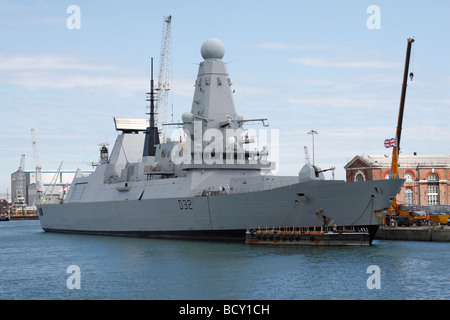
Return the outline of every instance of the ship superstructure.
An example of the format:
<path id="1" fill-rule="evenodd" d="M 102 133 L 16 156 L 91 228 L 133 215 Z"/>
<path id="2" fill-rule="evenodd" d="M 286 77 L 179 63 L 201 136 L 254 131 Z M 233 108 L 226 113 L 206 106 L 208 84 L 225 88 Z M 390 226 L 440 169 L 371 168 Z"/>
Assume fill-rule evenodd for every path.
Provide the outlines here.
<path id="1" fill-rule="evenodd" d="M 251 150 L 245 146 L 252 142 L 245 134 L 244 124 L 250 121 L 259 121 L 266 125 L 266 119 L 246 119 L 236 112 L 232 95 L 232 84 L 225 64 L 222 60 L 226 51 L 221 41 L 209 38 L 201 47 L 201 53 L 204 60 L 199 65 L 191 111 L 182 114 L 183 139 L 160 141 L 150 110 L 150 119 L 115 119 L 116 129 L 120 132 L 110 155 L 103 145 L 101 160 L 95 171 L 88 176 L 77 174 L 63 204 L 39 204 L 38 209 L 42 228 L 46 231 L 127 236 L 240 239 L 244 240 L 246 229 L 273 226 L 292 226 L 311 227 L 337 225 L 363 229 L 369 232 L 372 240 L 384 215 L 404 181 L 398 180 L 369 181 L 347 183 L 343 181 L 325 180 L 319 167 L 307 163 L 300 171 L 299 176 L 275 176 L 271 174 L 276 164 L 268 160 L 268 147 L 262 146 L 257 150 Z M 149 99 L 152 104 L 152 85 Z"/>

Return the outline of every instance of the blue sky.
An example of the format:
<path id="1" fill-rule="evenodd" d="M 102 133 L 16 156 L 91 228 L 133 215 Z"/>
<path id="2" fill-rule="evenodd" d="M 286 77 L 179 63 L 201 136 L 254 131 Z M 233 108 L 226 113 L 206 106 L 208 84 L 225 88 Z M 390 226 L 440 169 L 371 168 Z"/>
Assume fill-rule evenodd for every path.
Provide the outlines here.
<path id="1" fill-rule="evenodd" d="M 18 169 L 21 154 L 26 154 L 26 170 L 34 168 L 31 128 L 35 129 L 40 162 L 43 170 L 55 170 L 63 160 L 63 170 L 91 169 L 87 163 L 99 160 L 98 144 L 102 142 L 113 144 L 117 135 L 114 129 L 113 117 L 145 117 L 150 58 L 154 56 L 156 69 L 160 51 L 163 17 L 172 14 L 172 91 L 169 98 L 174 110 L 174 121 L 179 121 L 182 113 L 191 109 L 198 64 L 201 60 L 200 47 L 207 38 L 218 38 L 225 44 L 225 57 L 235 93 L 236 110 L 247 118 L 267 117 L 271 128 L 280 130 L 279 175 L 296 175 L 304 162 L 304 145 L 312 151 L 310 129 L 320 132 L 315 138 L 315 162 L 323 168 L 336 166 L 336 179 L 345 179 L 344 165 L 358 154 L 391 154 L 392 150 L 383 148 L 383 140 L 395 136 L 407 39 L 415 37 L 411 65 L 416 78 L 408 85 L 401 146 L 403 154 L 445 155 L 450 153 L 449 125 L 450 113 L 449 21 L 450 5 L 447 1 L 252 1 L 248 0 L 230 1 L 10 1 L 0 0 L 0 109 L 1 113 L 0 140 L 0 194 L 10 188 L 10 174 Z M 68 6 L 75 4 L 80 8 L 81 29 L 69 30 L 66 25 Z M 380 8 L 380 29 L 368 29 L 366 22 L 372 16 L 366 10 L 372 4 Z"/>

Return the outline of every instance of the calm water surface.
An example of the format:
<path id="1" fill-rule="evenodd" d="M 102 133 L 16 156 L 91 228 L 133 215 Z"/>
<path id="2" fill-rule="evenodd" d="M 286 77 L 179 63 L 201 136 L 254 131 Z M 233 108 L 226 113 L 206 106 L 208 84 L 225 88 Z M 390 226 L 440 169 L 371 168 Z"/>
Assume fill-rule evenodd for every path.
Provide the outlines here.
<path id="1" fill-rule="evenodd" d="M 0 300 L 19 299 L 222 299 L 276 299 L 450 299 L 450 243 L 391 241 L 375 241 L 370 247 L 296 247 L 252 246 L 241 243 L 209 242 L 126 238 L 97 236 L 53 234 L 43 232 L 38 221 L 10 221 L 0 223 Z M 71 265 L 79 266 L 79 289 L 68 289 L 67 280 L 74 275 L 66 271 Z M 373 271 L 367 272 L 369 266 L 377 266 L 380 272 L 378 279 Z M 368 289 L 368 279 L 370 284 L 379 284 L 380 288 Z"/>

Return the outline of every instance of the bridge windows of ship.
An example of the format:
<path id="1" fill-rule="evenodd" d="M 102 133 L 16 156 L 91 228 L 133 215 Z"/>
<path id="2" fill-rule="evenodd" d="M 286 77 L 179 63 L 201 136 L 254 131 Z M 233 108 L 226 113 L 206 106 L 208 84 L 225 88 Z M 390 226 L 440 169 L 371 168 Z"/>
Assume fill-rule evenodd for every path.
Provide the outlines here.
<path id="1" fill-rule="evenodd" d="M 74 191 L 73 189 L 71 200 L 73 202 L 81 201 L 83 194 L 87 185 L 87 183 L 77 183 L 76 185 L 75 183 Z"/>

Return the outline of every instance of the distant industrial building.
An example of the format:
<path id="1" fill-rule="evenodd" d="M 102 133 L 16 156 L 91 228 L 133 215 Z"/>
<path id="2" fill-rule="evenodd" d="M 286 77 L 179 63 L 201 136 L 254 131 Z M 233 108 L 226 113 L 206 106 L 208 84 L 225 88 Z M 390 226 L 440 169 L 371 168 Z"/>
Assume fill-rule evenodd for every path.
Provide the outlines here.
<path id="1" fill-rule="evenodd" d="M 400 177 L 406 180 L 397 198 L 398 203 L 404 204 L 408 206 L 446 206 L 450 204 L 449 188 L 450 172 L 450 155 L 436 156 L 400 155 L 398 172 Z M 391 156 L 370 155 L 366 156 L 362 155 L 357 155 L 345 166 L 347 182 L 356 181 L 375 180 L 388 179 L 391 168 Z"/>
<path id="2" fill-rule="evenodd" d="M 9 188 L 6 193 L 0 193 L 0 200 L 4 200 L 10 203 L 11 201 L 11 194 L 9 192 Z"/>
<path id="3" fill-rule="evenodd" d="M 42 187 L 41 194 L 46 196 L 47 199 L 55 200 L 59 198 L 63 198 L 65 192 L 76 174 L 83 174 L 83 175 L 91 173 L 91 171 L 83 171 L 79 170 L 45 170 L 41 172 Z M 36 171 L 19 170 L 11 174 L 11 203 L 21 203 L 30 206 L 35 205 L 37 192 L 36 179 Z"/>

